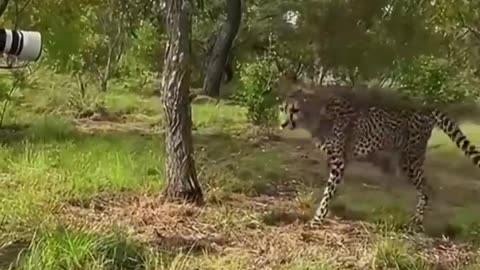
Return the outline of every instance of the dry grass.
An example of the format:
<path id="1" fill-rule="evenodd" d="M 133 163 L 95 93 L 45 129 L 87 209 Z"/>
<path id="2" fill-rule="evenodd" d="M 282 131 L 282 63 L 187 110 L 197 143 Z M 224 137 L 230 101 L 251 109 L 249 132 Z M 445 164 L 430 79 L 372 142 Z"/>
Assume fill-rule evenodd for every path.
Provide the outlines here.
<path id="1" fill-rule="evenodd" d="M 127 197 L 105 198 L 93 202 L 89 208 L 66 205 L 59 216 L 59 222 L 83 230 L 108 233 L 113 227 L 127 232 L 131 237 L 163 251 L 179 254 L 184 253 L 189 254 L 192 265 L 202 263 L 208 258 L 209 264 L 234 263 L 238 268 L 257 269 L 277 269 L 291 265 L 300 269 L 308 269 L 307 265 L 322 265 L 323 269 L 357 269 L 395 267 L 394 269 L 427 269 L 433 265 L 447 269 L 467 263 L 476 256 L 469 245 L 455 244 L 446 240 L 438 240 L 398 233 L 380 237 L 375 227 L 367 223 L 356 221 L 332 220 L 320 230 L 312 230 L 304 227 L 305 217 L 296 213 L 302 213 L 302 209 L 296 202 L 272 197 L 249 198 L 239 195 L 224 200 L 221 205 L 209 205 L 201 208 L 164 202 L 162 198 L 155 198 L 138 195 L 132 195 Z"/>

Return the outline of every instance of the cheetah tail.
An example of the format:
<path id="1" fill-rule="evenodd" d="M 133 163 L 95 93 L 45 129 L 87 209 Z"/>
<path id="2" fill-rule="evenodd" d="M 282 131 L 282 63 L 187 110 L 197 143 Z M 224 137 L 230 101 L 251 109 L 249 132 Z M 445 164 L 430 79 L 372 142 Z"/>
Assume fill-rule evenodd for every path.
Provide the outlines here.
<path id="1" fill-rule="evenodd" d="M 436 124 L 457 146 L 457 147 L 461 149 L 467 157 L 469 157 L 477 167 L 480 167 L 480 151 L 475 147 L 461 130 L 456 122 L 452 120 L 445 114 L 437 110 L 433 110 L 432 114 L 436 120 Z"/>

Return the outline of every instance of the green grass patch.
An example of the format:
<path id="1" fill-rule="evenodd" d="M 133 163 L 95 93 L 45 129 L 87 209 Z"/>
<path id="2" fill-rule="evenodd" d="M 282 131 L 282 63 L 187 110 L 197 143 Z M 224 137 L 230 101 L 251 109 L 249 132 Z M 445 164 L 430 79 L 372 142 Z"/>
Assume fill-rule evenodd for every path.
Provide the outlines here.
<path id="1" fill-rule="evenodd" d="M 345 189 L 341 192 L 334 202 L 332 208 L 341 216 L 348 219 L 358 219 L 368 221 L 376 225 L 382 231 L 396 231 L 403 230 L 414 210 L 413 205 L 409 205 L 407 201 L 396 197 L 395 195 L 381 190 L 369 190 L 353 183 L 346 183 L 341 187 Z M 415 196 L 414 190 L 411 190 L 412 195 Z"/>
<path id="2" fill-rule="evenodd" d="M 429 163 L 456 173 L 462 176 L 468 177 L 480 173 L 479 169 L 465 156 L 462 150 L 458 148 L 456 144 L 442 131 L 436 128 L 432 133 L 432 136 L 429 142 L 429 146 L 433 148 L 429 150 L 427 157 L 427 163 Z M 460 126 L 463 132 L 474 145 L 480 146 L 480 126 L 478 125 L 466 123 Z"/>
<path id="3" fill-rule="evenodd" d="M 391 239 L 385 238 L 377 242 L 373 252 L 374 256 L 371 267 L 373 269 L 383 269 L 406 270 L 429 270 L 430 266 L 425 259 L 416 255 L 415 250 L 406 243 L 398 239 Z"/>
<path id="4" fill-rule="evenodd" d="M 243 193 L 248 195 L 271 194 L 276 188 L 278 184 L 285 180 L 283 166 L 288 157 L 282 154 L 283 149 L 272 147 L 265 149 L 251 141 L 245 136 L 238 136 L 225 132 L 214 132 L 204 129 L 198 131 L 195 137 L 196 151 L 196 157 L 199 170 L 203 183 L 210 189 L 219 189 L 225 192 Z"/>
<path id="5" fill-rule="evenodd" d="M 246 118 L 246 114 L 245 110 L 237 106 L 225 104 L 223 101 L 218 103 L 193 104 L 192 109 L 192 117 L 195 127 L 201 129 L 211 129 L 219 131 L 233 131 L 238 129 L 243 130 L 248 126 Z"/>
<path id="6" fill-rule="evenodd" d="M 466 206 L 462 208 L 456 208 L 451 219 L 448 229 L 451 236 L 464 240 L 475 242 L 480 245 L 480 217 L 476 214 L 478 211 L 478 205 L 472 205 L 470 206 Z"/>
<path id="7" fill-rule="evenodd" d="M 164 161 L 162 145 L 160 141 L 132 134 L 117 134 L 93 136 L 78 133 L 70 126 L 64 122 L 52 120 L 44 122 L 39 122 L 28 129 L 19 141 L 12 141 L 1 146 L 0 155 L 0 199 L 2 206 L 0 210 L 0 220 L 9 224 L 36 224 L 52 211 L 62 201 L 72 198 L 81 199 L 92 196 L 99 192 L 120 192 L 125 191 L 150 192 L 157 192 L 164 186 Z"/>
<path id="8" fill-rule="evenodd" d="M 118 113 L 123 115 L 138 114 L 144 114 L 150 116 L 160 114 L 162 110 L 162 105 L 160 99 L 157 97 L 145 98 L 133 93 L 124 93 L 120 94 L 107 92 L 104 96 L 104 100 L 106 108 L 111 112 Z"/>
<path id="9" fill-rule="evenodd" d="M 100 235 L 93 233 L 84 231 L 61 228 L 40 231 L 34 236 L 28 248 L 19 254 L 17 261 L 13 264 L 16 270 L 44 270 L 69 269 L 73 270 L 78 269 L 94 269 L 98 270 L 115 269 L 133 270 L 140 269 L 186 269 L 185 264 L 187 257 L 155 251 L 141 244 L 131 240 L 122 233 L 112 233 L 105 235 Z"/>

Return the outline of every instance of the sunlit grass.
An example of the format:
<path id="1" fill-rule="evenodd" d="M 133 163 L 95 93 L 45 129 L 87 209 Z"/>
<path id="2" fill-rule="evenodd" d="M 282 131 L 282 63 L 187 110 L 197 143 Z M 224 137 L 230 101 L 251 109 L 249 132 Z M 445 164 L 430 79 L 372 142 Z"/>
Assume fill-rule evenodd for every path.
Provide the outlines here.
<path id="1" fill-rule="evenodd" d="M 24 270 L 83 269 L 123 269 L 127 270 L 142 269 L 176 270 L 185 269 L 188 258 L 180 254 L 176 255 L 164 254 L 157 252 L 131 240 L 120 233 L 113 233 L 104 235 L 100 235 L 88 232 L 68 229 L 59 228 L 39 231 L 33 238 L 28 249 L 18 256 L 15 269 Z"/>
<path id="2" fill-rule="evenodd" d="M 416 255 L 416 252 L 406 243 L 398 239 L 390 239 L 386 238 L 377 242 L 374 251 L 374 256 L 371 267 L 373 269 L 383 269 L 406 270 L 426 270 L 430 269 L 430 267 L 426 260 Z"/>
<path id="3" fill-rule="evenodd" d="M 148 139 L 139 136 L 118 134 L 116 135 L 92 136 L 76 133 L 69 124 L 54 119 L 50 119 L 44 122 L 40 122 L 25 131 L 25 135 L 21 140 L 3 145 L 0 152 L 0 196 L 1 200 L 0 219 L 9 224 L 34 224 L 43 219 L 61 202 L 73 198 L 84 198 L 92 196 L 99 192 L 115 192 L 126 191 L 147 192 L 160 191 L 164 184 L 163 155 L 160 141 Z"/>

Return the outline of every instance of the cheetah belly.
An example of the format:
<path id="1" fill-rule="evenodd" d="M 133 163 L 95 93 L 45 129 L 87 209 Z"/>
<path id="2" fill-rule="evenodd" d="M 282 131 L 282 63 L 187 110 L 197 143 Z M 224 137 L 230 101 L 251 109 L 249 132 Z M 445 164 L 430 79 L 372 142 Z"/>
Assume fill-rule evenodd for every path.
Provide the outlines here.
<path id="1" fill-rule="evenodd" d="M 380 117 L 374 114 L 370 114 L 365 117 L 358 118 L 354 123 L 353 131 L 351 134 L 353 135 L 347 143 L 348 150 L 350 159 L 355 161 L 368 162 L 381 168 L 384 173 L 389 173 L 397 169 L 399 148 L 402 143 L 398 140 L 399 136 L 399 130 L 401 130 L 401 124 L 384 117 Z"/>

